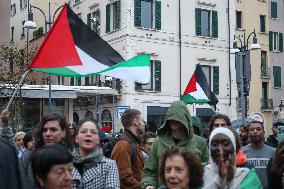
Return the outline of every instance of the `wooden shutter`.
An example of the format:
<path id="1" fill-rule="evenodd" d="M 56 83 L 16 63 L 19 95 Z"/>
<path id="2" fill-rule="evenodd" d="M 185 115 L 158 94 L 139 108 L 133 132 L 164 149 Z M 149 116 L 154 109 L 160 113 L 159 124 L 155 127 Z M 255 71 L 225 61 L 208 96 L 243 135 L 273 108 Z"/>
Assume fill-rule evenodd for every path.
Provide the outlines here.
<path id="1" fill-rule="evenodd" d="M 271 2 L 271 18 L 277 18 L 277 2 Z"/>
<path id="2" fill-rule="evenodd" d="M 279 33 L 279 51 L 282 52 L 283 52 L 283 33 Z"/>
<path id="3" fill-rule="evenodd" d="M 277 66 L 273 66 L 273 71 L 274 83 L 274 87 L 279 88 L 281 88 L 281 67 Z"/>
<path id="4" fill-rule="evenodd" d="M 219 94 L 219 66 L 213 66 L 213 93 L 217 95 Z"/>
<path id="5" fill-rule="evenodd" d="M 115 21 L 114 25 L 114 29 L 119 29 L 120 27 L 121 13 L 120 15 L 121 11 L 120 0 L 119 0 L 115 2 L 114 5 L 115 18 L 114 23 Z"/>
<path id="6" fill-rule="evenodd" d="M 199 36 L 201 35 L 201 9 L 199 8 L 195 8 L 195 23 L 196 35 Z"/>
<path id="7" fill-rule="evenodd" d="M 91 13 L 88 13 L 87 16 L 87 26 L 91 28 Z"/>
<path id="8" fill-rule="evenodd" d="M 273 32 L 271 31 L 269 31 L 269 50 L 272 51 L 273 49 Z"/>
<path id="9" fill-rule="evenodd" d="M 156 1 L 155 6 L 155 29 L 160 30 L 161 30 L 161 1 Z"/>
<path id="10" fill-rule="evenodd" d="M 111 6 L 112 5 L 108 4 L 106 6 L 106 32 L 110 32 L 110 10 Z"/>
<path id="11" fill-rule="evenodd" d="M 218 16 L 217 11 L 212 11 L 212 37 L 217 38 L 218 38 Z"/>
<path id="12" fill-rule="evenodd" d="M 134 26 L 137 27 L 141 27 L 141 0 L 135 0 L 134 9 Z"/>
<path id="13" fill-rule="evenodd" d="M 90 77 L 92 76 L 88 77 L 90 76 L 86 76 L 85 79 L 85 86 L 89 86 L 90 84 Z"/>
<path id="14" fill-rule="evenodd" d="M 95 33 L 99 34 L 100 32 L 100 11 L 98 8 L 94 13 L 94 15 L 93 15 L 96 19 L 95 23 L 94 24 L 94 29 Z"/>
<path id="15" fill-rule="evenodd" d="M 74 78 L 70 78 L 70 86 L 74 86 Z"/>
<path id="16" fill-rule="evenodd" d="M 155 62 L 154 60 L 154 65 L 155 71 L 154 69 L 155 73 L 154 71 L 155 86 L 155 91 L 161 91 L 161 61 L 156 60 Z"/>

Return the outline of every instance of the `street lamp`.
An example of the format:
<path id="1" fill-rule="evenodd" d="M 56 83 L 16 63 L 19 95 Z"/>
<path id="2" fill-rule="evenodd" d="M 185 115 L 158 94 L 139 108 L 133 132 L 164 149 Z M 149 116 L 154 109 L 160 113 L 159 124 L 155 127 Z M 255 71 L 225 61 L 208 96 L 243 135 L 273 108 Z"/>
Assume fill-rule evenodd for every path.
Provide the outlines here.
<path id="1" fill-rule="evenodd" d="M 39 10 L 43 15 L 45 20 L 45 33 L 47 33 L 47 27 L 48 25 L 48 30 L 50 29 L 52 24 L 53 24 L 55 17 L 56 14 L 64 5 L 59 6 L 55 11 L 53 15 L 53 19 L 51 21 L 50 4 L 50 0 L 48 3 L 48 20 L 43 10 L 38 7 L 30 5 L 28 0 L 28 20 L 29 21 L 25 22 L 24 27 L 29 29 L 34 28 L 32 29 L 36 28 L 37 25 L 36 24 L 33 20 L 33 17 L 32 8 Z M 50 113 L 51 111 L 51 77 L 49 73 L 49 100 L 48 109 Z"/>
<path id="2" fill-rule="evenodd" d="M 246 102 L 247 104 L 247 98 L 249 91 L 251 77 L 250 62 L 250 50 L 256 50 L 261 48 L 259 44 L 257 43 L 257 39 L 256 35 L 255 30 L 246 38 L 245 33 L 243 35 L 243 42 L 242 39 L 238 36 L 234 35 L 234 39 L 233 46 L 231 53 L 236 55 L 236 80 L 239 85 L 240 96 L 242 119 L 243 121 L 247 116 L 247 107 Z M 249 40 L 252 35 L 253 35 L 253 42 L 249 50 L 248 43 L 249 45 Z M 238 49 L 238 45 L 236 39 L 240 41 L 241 46 Z"/>

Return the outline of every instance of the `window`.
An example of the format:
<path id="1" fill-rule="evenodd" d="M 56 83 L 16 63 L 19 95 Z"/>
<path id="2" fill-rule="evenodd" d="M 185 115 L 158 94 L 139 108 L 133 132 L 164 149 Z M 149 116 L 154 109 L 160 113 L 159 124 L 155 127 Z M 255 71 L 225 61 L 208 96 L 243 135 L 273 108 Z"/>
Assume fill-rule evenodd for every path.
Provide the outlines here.
<path id="1" fill-rule="evenodd" d="M 20 9 L 22 10 L 26 8 L 27 6 L 27 0 L 20 0 Z"/>
<path id="2" fill-rule="evenodd" d="M 81 86 L 81 78 L 70 78 L 70 86 Z"/>
<path id="3" fill-rule="evenodd" d="M 25 21 L 26 20 L 22 21 L 22 29 L 21 38 L 22 40 L 25 36 L 25 28 L 24 27 Z"/>
<path id="4" fill-rule="evenodd" d="M 149 83 L 148 84 L 144 84 L 136 83 L 135 85 L 135 89 L 138 90 L 144 90 L 157 91 L 161 91 L 161 62 L 157 60 L 153 61 L 151 61 L 151 79 Z"/>
<path id="5" fill-rule="evenodd" d="M 135 5 L 134 9 L 135 15 L 134 19 L 135 19 L 134 23 L 135 27 L 140 27 L 145 28 L 161 30 L 161 1 L 149 0 L 135 0 Z"/>
<path id="6" fill-rule="evenodd" d="M 110 32 L 116 30 L 120 28 L 120 1 L 115 1 L 114 3 L 108 4 L 106 6 L 106 32 Z"/>
<path id="7" fill-rule="evenodd" d="M 12 4 L 14 5 L 11 5 L 11 16 L 15 16 L 16 12 L 16 4 Z"/>
<path id="8" fill-rule="evenodd" d="M 276 32 L 270 31 L 269 34 L 269 47 L 270 51 L 281 52 L 283 52 L 283 33 Z"/>
<path id="9" fill-rule="evenodd" d="M 196 31 L 196 35 L 198 36 L 202 36 L 218 38 L 218 16 L 217 11 L 211 10 L 206 10 L 198 8 L 196 8 L 195 11 L 195 17 Z"/>
<path id="10" fill-rule="evenodd" d="M 240 11 L 236 11 L 236 28 L 240 28 L 238 29 L 242 28 L 242 12 Z"/>
<path id="11" fill-rule="evenodd" d="M 277 88 L 281 88 L 281 67 L 277 66 L 273 66 L 273 71 L 274 83 L 274 87 Z"/>
<path id="12" fill-rule="evenodd" d="M 87 26 L 88 26 L 98 34 L 100 33 L 100 10 L 98 9 L 96 10 L 91 13 L 87 14 Z"/>
<path id="13" fill-rule="evenodd" d="M 260 15 L 260 32 L 266 32 L 266 22 L 265 19 L 266 21 L 266 16 L 264 15 Z"/>
<path id="14" fill-rule="evenodd" d="M 265 51 L 261 51 L 261 74 L 265 76 L 267 75 L 267 52 Z"/>
<path id="15" fill-rule="evenodd" d="M 74 0 L 74 3 L 75 5 L 80 3 L 80 0 Z"/>
<path id="16" fill-rule="evenodd" d="M 57 76 L 57 84 L 60 85 L 64 85 L 64 77 L 60 76 Z"/>
<path id="17" fill-rule="evenodd" d="M 11 42 L 14 42 L 14 26 L 12 26 L 11 29 Z"/>
<path id="18" fill-rule="evenodd" d="M 202 69 L 204 73 L 209 86 L 210 86 L 211 90 L 215 94 L 219 94 L 219 66 L 214 66 L 202 65 Z"/>
<path id="19" fill-rule="evenodd" d="M 277 2 L 271 2 L 271 18 L 277 18 Z"/>

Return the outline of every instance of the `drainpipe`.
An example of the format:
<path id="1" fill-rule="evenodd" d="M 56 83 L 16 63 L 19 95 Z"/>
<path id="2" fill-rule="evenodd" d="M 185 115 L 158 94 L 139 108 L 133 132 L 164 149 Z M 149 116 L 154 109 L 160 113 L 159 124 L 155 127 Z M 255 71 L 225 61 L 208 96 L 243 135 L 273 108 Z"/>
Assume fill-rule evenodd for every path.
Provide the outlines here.
<path id="1" fill-rule="evenodd" d="M 231 48 L 230 46 L 231 42 L 230 37 L 231 33 L 230 29 L 231 31 L 230 22 L 230 0 L 228 0 L 227 3 L 227 11 L 228 17 L 227 15 L 228 21 L 227 19 L 228 23 L 228 31 L 229 29 L 228 36 L 229 36 L 228 39 L 229 49 L 228 53 L 229 71 L 228 69 L 229 73 L 229 106 L 231 106 L 231 103 L 232 99 L 231 101 L 232 93 L 231 86 L 232 88 L 231 79 L 231 56 L 230 52 Z"/>
<path id="2" fill-rule="evenodd" d="M 181 86 L 182 79 L 181 78 L 181 71 L 182 67 L 181 69 L 182 63 L 182 53 L 181 49 L 182 51 L 181 36 L 181 0 L 179 0 L 179 77 L 180 75 L 179 82 L 180 85 L 179 88 L 180 89 L 179 92 L 180 99 L 182 95 Z"/>

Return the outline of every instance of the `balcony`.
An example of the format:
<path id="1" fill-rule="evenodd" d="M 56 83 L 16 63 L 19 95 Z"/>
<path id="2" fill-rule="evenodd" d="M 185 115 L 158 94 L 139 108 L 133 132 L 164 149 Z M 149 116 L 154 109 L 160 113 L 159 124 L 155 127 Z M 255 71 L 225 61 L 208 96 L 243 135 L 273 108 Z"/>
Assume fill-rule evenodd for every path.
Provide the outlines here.
<path id="1" fill-rule="evenodd" d="M 273 111 L 273 100 L 271 99 L 261 99 L 261 110 L 264 111 Z"/>
<path id="2" fill-rule="evenodd" d="M 261 78 L 264 79 L 270 79 L 271 77 L 271 71 L 270 67 L 266 66 L 262 66 L 261 69 Z"/>

